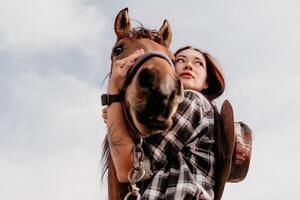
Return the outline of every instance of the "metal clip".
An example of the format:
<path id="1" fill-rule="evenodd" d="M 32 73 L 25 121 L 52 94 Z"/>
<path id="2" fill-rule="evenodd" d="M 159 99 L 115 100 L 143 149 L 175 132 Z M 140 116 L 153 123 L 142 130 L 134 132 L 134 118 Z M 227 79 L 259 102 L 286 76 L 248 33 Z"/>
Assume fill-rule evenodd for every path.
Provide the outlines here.
<path id="1" fill-rule="evenodd" d="M 136 200 L 140 200 L 141 196 L 139 192 L 139 188 L 135 185 L 137 184 L 133 184 L 132 186 L 131 184 L 132 190 L 129 192 L 128 192 L 124 199 L 125 200 L 129 200 L 127 199 L 131 196 L 135 196 L 136 198 Z"/>
<path id="2" fill-rule="evenodd" d="M 133 152 L 134 159 L 133 168 L 129 171 L 128 175 L 128 179 L 130 183 L 130 185 L 131 191 L 128 192 L 124 199 L 125 200 L 126 200 L 131 196 L 135 196 L 136 198 L 136 200 L 140 200 L 141 196 L 139 191 L 140 189 L 136 186 L 136 182 L 139 182 L 145 175 L 145 169 L 142 168 L 142 162 L 144 158 L 144 152 L 142 148 L 142 145 L 143 139 L 140 139 L 140 142 L 134 147 Z"/>
<path id="3" fill-rule="evenodd" d="M 132 168 L 129 172 L 128 177 L 128 179 L 130 183 L 135 183 L 140 181 L 145 175 L 145 169 L 141 168 L 137 169 Z"/>
<path id="4" fill-rule="evenodd" d="M 134 149 L 133 153 L 134 159 L 134 168 L 136 168 L 141 167 L 143 159 L 144 159 L 144 152 L 142 148 L 138 146 L 137 145 Z"/>

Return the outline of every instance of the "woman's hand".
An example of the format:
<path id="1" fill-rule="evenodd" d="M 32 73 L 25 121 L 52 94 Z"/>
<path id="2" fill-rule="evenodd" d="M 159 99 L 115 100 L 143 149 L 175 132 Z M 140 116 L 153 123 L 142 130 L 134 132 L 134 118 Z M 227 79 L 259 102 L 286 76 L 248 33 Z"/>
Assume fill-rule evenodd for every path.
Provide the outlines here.
<path id="1" fill-rule="evenodd" d="M 102 112 L 102 117 L 105 124 L 107 124 L 107 107 L 103 107 Z"/>
<path id="2" fill-rule="evenodd" d="M 125 81 L 127 73 L 130 68 L 134 63 L 137 58 L 144 54 L 144 50 L 142 49 L 135 51 L 134 53 L 127 57 L 120 60 L 115 61 L 115 62 L 112 67 L 111 77 L 110 78 L 108 84 L 108 89 L 107 89 L 109 94 L 119 94 L 121 91 Z"/>

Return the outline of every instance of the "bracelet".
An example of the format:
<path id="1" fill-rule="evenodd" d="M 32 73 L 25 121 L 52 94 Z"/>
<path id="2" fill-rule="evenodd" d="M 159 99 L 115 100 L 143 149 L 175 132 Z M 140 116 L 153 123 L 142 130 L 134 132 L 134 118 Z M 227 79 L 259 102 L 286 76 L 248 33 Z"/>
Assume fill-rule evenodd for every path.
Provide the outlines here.
<path id="1" fill-rule="evenodd" d="M 111 94 L 102 94 L 101 96 L 101 100 L 102 106 L 107 105 L 109 105 L 114 102 L 121 102 L 123 98 L 123 95 L 121 94 L 109 95 Z"/>

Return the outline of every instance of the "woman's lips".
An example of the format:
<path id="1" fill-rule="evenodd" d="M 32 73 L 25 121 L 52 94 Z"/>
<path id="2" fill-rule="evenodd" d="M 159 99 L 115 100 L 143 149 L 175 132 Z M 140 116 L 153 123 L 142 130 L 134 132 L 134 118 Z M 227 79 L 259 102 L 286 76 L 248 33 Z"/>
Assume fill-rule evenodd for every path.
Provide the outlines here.
<path id="1" fill-rule="evenodd" d="M 180 74 L 180 77 L 187 78 L 194 78 L 192 74 L 188 72 L 184 72 Z"/>

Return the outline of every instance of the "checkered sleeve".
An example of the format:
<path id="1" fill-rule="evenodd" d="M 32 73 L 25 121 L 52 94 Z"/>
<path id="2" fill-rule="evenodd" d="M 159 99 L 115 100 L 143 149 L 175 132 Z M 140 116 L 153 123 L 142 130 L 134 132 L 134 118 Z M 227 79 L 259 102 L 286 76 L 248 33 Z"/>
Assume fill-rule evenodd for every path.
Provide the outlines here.
<path id="1" fill-rule="evenodd" d="M 144 184 L 142 199 L 213 199 L 213 193 L 214 175 L 213 166 L 215 161 L 215 157 L 212 148 L 214 143 L 213 130 L 213 124 L 214 120 L 213 110 L 209 102 L 199 93 L 192 91 L 185 91 L 185 96 L 184 101 L 180 104 L 176 113 L 173 118 L 173 125 L 168 132 L 146 138 L 144 146 L 147 150 L 154 174 L 153 178 L 149 180 L 147 184 Z"/>

